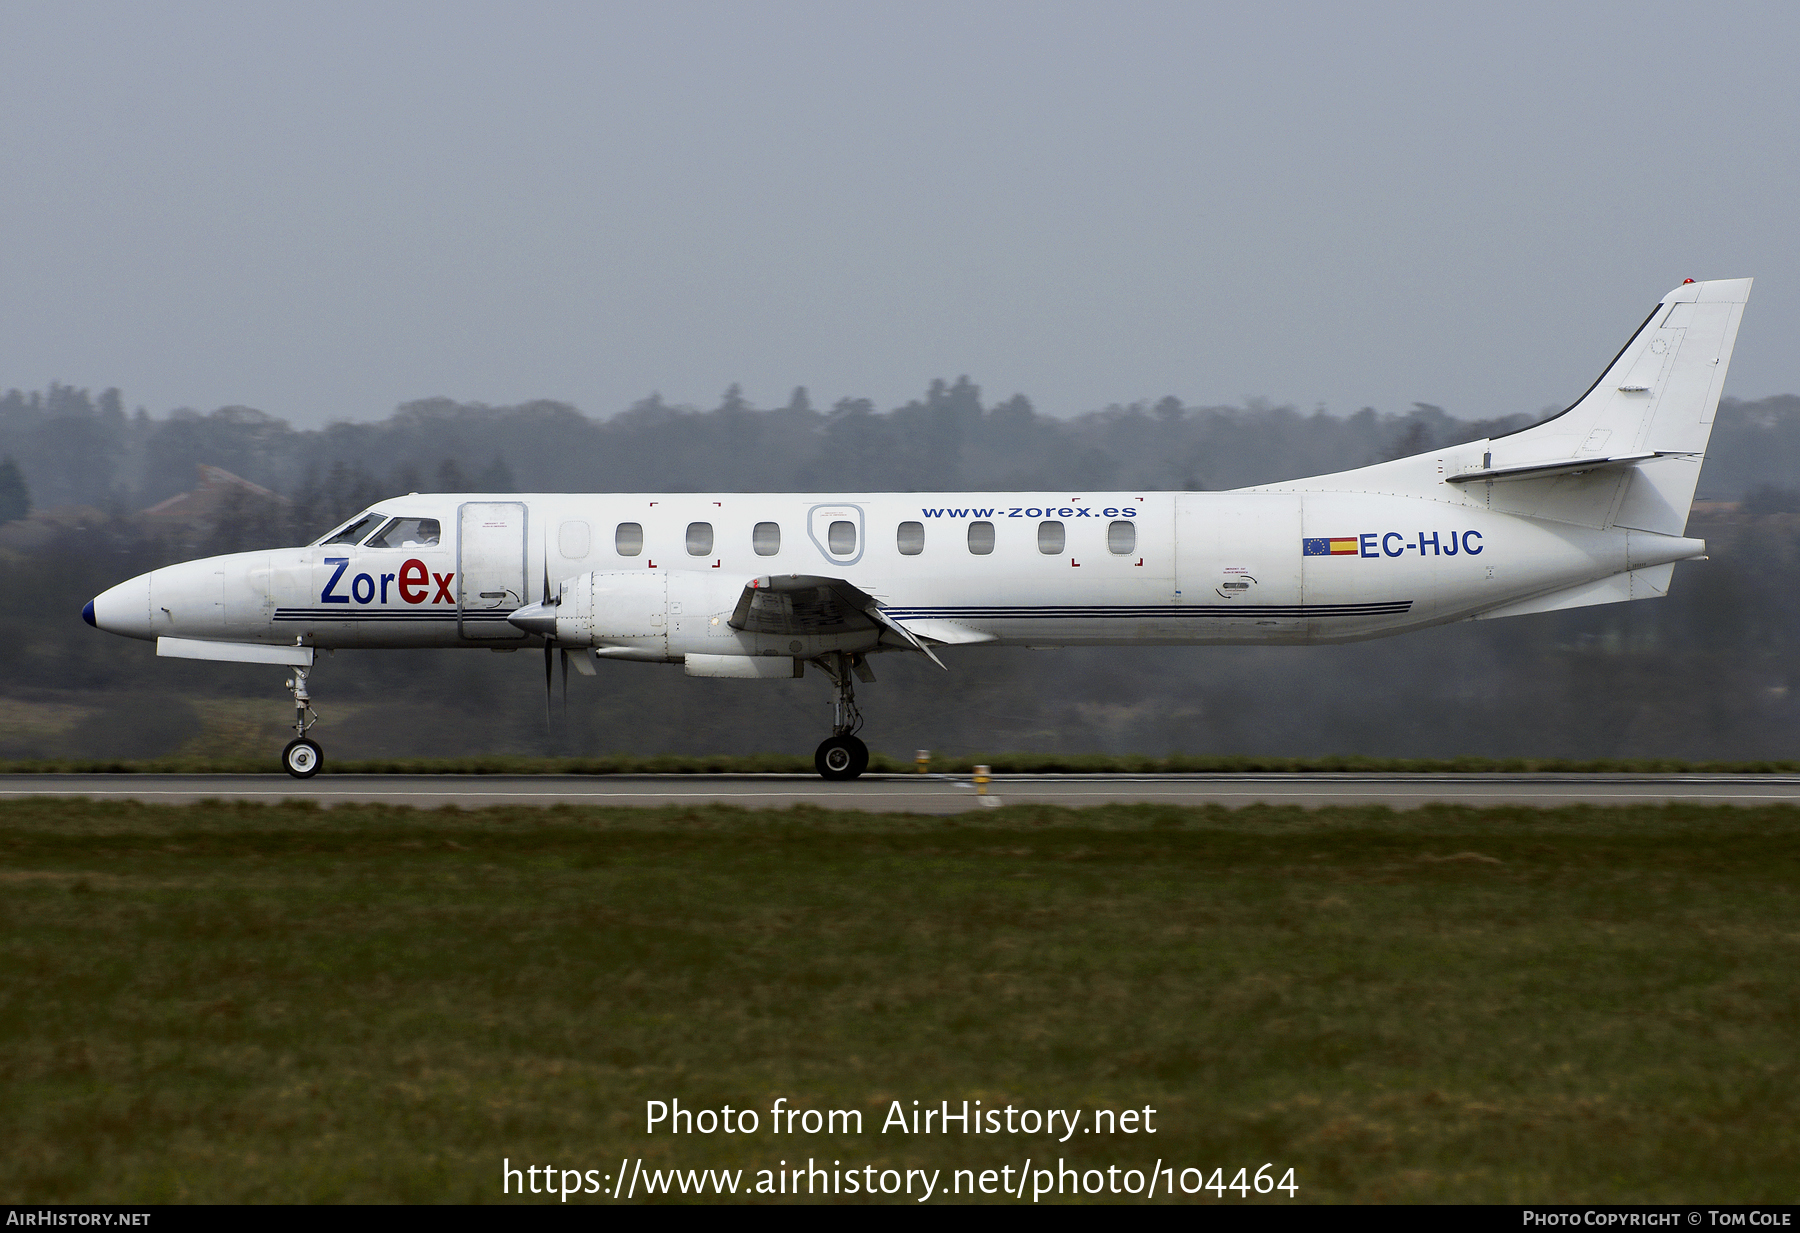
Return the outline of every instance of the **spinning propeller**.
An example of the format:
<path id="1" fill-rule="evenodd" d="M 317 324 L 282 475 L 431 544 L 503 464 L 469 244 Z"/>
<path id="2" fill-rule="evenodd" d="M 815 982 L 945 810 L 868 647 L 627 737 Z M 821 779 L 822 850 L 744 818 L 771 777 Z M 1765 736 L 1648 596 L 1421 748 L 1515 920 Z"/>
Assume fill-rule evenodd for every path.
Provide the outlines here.
<path id="1" fill-rule="evenodd" d="M 551 704 L 553 693 L 553 659 L 559 650 L 554 637 L 554 618 L 551 619 L 549 631 L 544 634 L 544 661 L 546 692 L 546 727 L 552 726 Z M 563 712 L 566 719 L 568 691 L 569 658 L 567 650 L 561 650 Z M 543 580 L 543 595 L 539 605 L 544 609 L 553 609 L 560 603 L 560 596 L 553 598 L 550 589 L 546 564 Z"/>

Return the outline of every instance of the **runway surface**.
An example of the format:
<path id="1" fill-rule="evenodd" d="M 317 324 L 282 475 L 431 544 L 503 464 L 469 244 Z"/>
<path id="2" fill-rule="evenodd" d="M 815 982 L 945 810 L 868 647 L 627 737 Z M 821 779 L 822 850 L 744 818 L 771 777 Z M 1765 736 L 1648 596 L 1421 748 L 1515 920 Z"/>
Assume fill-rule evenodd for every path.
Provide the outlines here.
<path id="1" fill-rule="evenodd" d="M 982 798 L 967 776 L 869 775 L 850 783 L 831 783 L 806 775 L 463 776 L 455 775 L 323 775 L 303 782 L 283 775 L 218 775 L 92 774 L 0 776 L 0 801 L 33 797 L 79 797 L 178 804 L 210 799 L 273 801 L 310 800 L 322 804 L 378 802 L 428 808 L 555 804 L 648 807 L 718 802 L 750 808 L 784 808 L 798 804 L 867 811 L 948 814 L 980 809 L 985 801 L 1006 804 L 1038 803 L 1075 807 L 1131 802 L 1238 807 L 1258 802 L 1308 806 L 1382 804 L 1405 809 L 1437 801 L 1469 805 L 1611 805 L 1670 801 L 1748 805 L 1800 802 L 1800 776 L 1549 774 L 1329 774 L 997 775 Z"/>

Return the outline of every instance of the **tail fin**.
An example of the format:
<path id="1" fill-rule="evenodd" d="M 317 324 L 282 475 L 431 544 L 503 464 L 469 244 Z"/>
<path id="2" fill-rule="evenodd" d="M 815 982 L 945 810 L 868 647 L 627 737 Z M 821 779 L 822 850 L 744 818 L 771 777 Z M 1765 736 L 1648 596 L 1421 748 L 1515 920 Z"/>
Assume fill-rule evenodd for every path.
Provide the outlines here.
<path id="1" fill-rule="evenodd" d="M 1609 519 L 1612 525 L 1678 536 L 1685 529 L 1751 279 L 1690 282 L 1671 291 L 1582 398 L 1558 416 L 1491 441 L 1483 470 L 1525 469 L 1560 460 L 1633 460 L 1627 487 Z"/>

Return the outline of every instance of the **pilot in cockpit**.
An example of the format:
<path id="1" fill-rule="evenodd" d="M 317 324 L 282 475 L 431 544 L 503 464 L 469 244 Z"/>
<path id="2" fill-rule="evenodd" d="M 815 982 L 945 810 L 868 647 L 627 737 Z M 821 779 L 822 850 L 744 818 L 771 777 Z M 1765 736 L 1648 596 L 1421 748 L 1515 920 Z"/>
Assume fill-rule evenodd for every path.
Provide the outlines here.
<path id="1" fill-rule="evenodd" d="M 364 546 L 370 548 L 393 548 L 404 549 L 434 547 L 439 544 L 441 533 L 440 524 L 437 519 L 423 518 L 396 518 L 378 534 L 370 539 Z"/>

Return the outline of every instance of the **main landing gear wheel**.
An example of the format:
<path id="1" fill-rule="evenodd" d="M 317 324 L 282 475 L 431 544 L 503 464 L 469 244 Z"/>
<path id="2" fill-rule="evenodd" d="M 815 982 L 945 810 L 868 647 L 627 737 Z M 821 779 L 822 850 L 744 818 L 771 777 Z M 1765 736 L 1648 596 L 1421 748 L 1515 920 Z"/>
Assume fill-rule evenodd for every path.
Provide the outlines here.
<path id="1" fill-rule="evenodd" d="M 819 774 L 827 780 L 852 780 L 865 772 L 869 763 L 869 752 L 865 744 L 853 735 L 837 735 L 824 740 L 815 752 L 815 766 Z"/>
<path id="2" fill-rule="evenodd" d="M 830 678 L 834 691 L 834 714 L 833 735 L 820 744 L 815 753 L 815 767 L 819 775 L 826 780 L 844 781 L 858 778 L 869 766 L 869 753 L 865 744 L 853 734 L 863 723 L 854 699 L 854 677 L 872 681 L 874 677 L 861 657 L 838 651 L 814 660 Z"/>
<path id="3" fill-rule="evenodd" d="M 323 758 L 321 746 L 309 738 L 297 738 L 285 747 L 282 757 L 283 766 L 287 773 L 296 778 L 310 778 L 317 774 L 322 765 Z"/>

